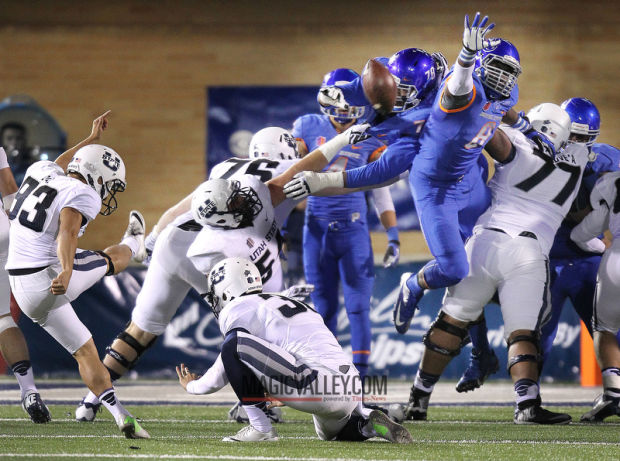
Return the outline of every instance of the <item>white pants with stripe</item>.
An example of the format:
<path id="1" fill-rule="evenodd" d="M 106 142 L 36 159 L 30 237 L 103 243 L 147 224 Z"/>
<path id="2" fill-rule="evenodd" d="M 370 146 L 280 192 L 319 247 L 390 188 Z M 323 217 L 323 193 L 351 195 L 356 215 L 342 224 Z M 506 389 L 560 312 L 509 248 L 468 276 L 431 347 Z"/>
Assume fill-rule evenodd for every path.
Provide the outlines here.
<path id="1" fill-rule="evenodd" d="M 0 210 L 0 317 L 10 313 L 10 288 L 8 274 L 5 268 L 8 257 L 9 233 L 9 221 L 6 213 L 2 210 Z"/>
<path id="2" fill-rule="evenodd" d="M 99 254 L 92 251 L 78 249 L 75 256 L 73 270 L 65 295 L 54 295 L 50 292 L 51 282 L 62 270 L 60 263 L 55 264 L 37 272 L 25 275 L 9 275 L 11 289 L 19 307 L 27 316 L 40 325 L 66 349 L 73 354 L 93 336 L 77 316 L 70 303 L 104 276 L 107 271 L 107 260 Z"/>
<path id="3" fill-rule="evenodd" d="M 452 317 L 462 321 L 474 321 L 482 314 L 484 306 L 488 303 L 497 289 L 499 297 L 504 325 L 504 335 L 507 339 L 513 331 L 520 329 L 538 331 L 543 323 L 548 320 L 551 308 L 549 286 L 548 258 L 541 250 L 538 240 L 525 236 L 512 237 L 505 233 L 484 229 L 471 237 L 465 245 L 470 269 L 468 275 L 456 285 L 448 288 L 443 301 L 442 310 Z"/>
<path id="4" fill-rule="evenodd" d="M 313 415 L 316 433 L 322 440 L 331 440 L 340 432 L 362 399 L 362 382 L 356 369 L 351 363 L 339 364 L 311 364 L 304 361 L 303 357 L 297 357 L 276 344 L 270 343 L 256 336 L 243 332 L 237 332 L 238 342 L 237 351 L 242 362 L 251 369 L 270 395 L 290 407 Z"/>

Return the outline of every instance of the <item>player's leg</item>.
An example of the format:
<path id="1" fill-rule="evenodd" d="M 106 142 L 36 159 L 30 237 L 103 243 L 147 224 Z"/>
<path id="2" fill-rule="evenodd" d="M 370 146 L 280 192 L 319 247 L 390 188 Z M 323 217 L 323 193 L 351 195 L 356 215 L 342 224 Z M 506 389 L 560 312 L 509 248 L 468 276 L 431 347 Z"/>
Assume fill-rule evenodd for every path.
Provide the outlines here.
<path id="1" fill-rule="evenodd" d="M 346 229 L 339 233 L 338 244 L 343 249 L 338 263 L 343 289 L 344 301 L 350 326 L 353 363 L 356 367 L 362 379 L 367 376 L 372 336 L 370 318 L 370 303 L 374 282 L 374 266 L 372 249 L 368 229 L 365 224 L 356 222 L 349 225 Z"/>
<path id="2" fill-rule="evenodd" d="M 471 323 L 468 329 L 472 346 L 469 363 L 463 374 L 456 385 L 457 392 L 466 392 L 480 387 L 489 376 L 499 370 L 499 361 L 488 341 L 488 330 L 483 312 L 478 320 Z M 486 178 L 488 174 L 488 166 L 485 157 L 480 155 L 478 165 L 474 166 L 460 184 L 463 191 L 460 202 L 459 221 L 461 236 L 464 241 L 471 236 L 475 224 L 479 217 L 491 205 L 491 193 L 486 184 Z"/>
<path id="3" fill-rule="evenodd" d="M 617 301 L 620 294 L 620 249 L 614 244 L 603 256 L 598 273 L 598 282 L 593 318 L 594 338 L 594 345 L 598 364 L 602 371 L 603 381 L 603 394 L 597 397 L 591 410 L 581 416 L 581 421 L 599 422 L 610 416 L 616 415 L 620 417 L 620 350 L 616 336 L 620 328 L 620 313 L 617 306 Z"/>
<path id="4" fill-rule="evenodd" d="M 308 283 L 314 285 L 314 289 L 311 295 L 311 299 L 317 311 L 323 318 L 326 325 L 332 333 L 337 334 L 338 306 L 338 287 L 339 283 L 338 262 L 332 251 L 334 232 L 330 232 L 328 228 L 329 222 L 307 215 L 303 236 L 303 243 L 304 272 Z"/>
<path id="5" fill-rule="evenodd" d="M 494 256 L 497 237 L 489 231 L 472 237 L 465 246 L 471 265 L 470 273 L 458 284 L 447 289 L 442 308 L 437 319 L 423 338 L 425 349 L 423 357 L 412 387 L 408 404 L 405 413 L 407 419 L 425 420 L 431 394 L 445 367 L 467 342 L 468 334 L 467 325 L 480 317 L 484 306 L 493 295 L 496 288 L 496 280 L 492 275 L 488 263 Z"/>
<path id="6" fill-rule="evenodd" d="M 575 281 L 572 272 L 572 260 L 550 260 L 550 281 L 551 311 L 549 320 L 541 327 L 541 349 L 544 363 L 550 352 L 556 335 L 562 310 L 571 290 L 571 286 Z"/>
<path id="7" fill-rule="evenodd" d="M 402 334 L 408 330 L 418 304 L 426 289 L 442 288 L 454 285 L 467 275 L 469 267 L 460 232 L 458 214 L 460 205 L 454 191 L 447 187 L 441 187 L 412 172 L 410 179 L 415 206 L 428 247 L 435 259 L 426 264 L 418 273 L 414 274 L 405 273 L 401 278 L 400 293 L 394 308 L 394 320 L 397 331 Z"/>
<path id="8" fill-rule="evenodd" d="M 206 278 L 195 269 L 184 254 L 196 234 L 168 227 L 161 234 L 155 246 L 147 273 L 132 313 L 132 319 L 128 325 L 107 348 L 103 363 L 107 368 L 113 381 L 118 379 L 135 366 L 138 360 L 164 331 L 192 286 L 200 293 L 206 292 Z M 100 406 L 100 401 L 94 393 L 88 392 L 76 410 L 76 420 L 81 421 L 93 421 Z"/>
<path id="9" fill-rule="evenodd" d="M 510 240 L 501 253 L 501 266 L 502 280 L 498 286 L 498 290 L 508 348 L 508 371 L 513 381 L 516 404 L 514 418 L 515 424 L 568 424 L 571 419 L 570 415 L 552 412 L 542 408 L 539 387 L 539 380 L 542 358 L 540 351 L 540 327 L 549 319 L 551 308 L 549 289 L 549 272 L 548 261 L 542 253 L 538 241 L 529 237 L 517 237 Z"/>

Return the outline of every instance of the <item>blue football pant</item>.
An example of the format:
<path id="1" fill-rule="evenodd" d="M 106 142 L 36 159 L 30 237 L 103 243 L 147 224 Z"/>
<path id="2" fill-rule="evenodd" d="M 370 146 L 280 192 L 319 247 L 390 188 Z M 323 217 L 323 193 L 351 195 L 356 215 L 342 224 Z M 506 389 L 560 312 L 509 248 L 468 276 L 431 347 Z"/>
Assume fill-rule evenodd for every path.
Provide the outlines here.
<path id="1" fill-rule="evenodd" d="M 371 341 L 370 302 L 374 281 L 373 253 L 366 223 L 362 221 L 332 221 L 307 215 L 303 234 L 304 268 L 307 282 L 315 286 L 311 298 L 317 310 L 323 317 L 327 327 L 336 335 L 339 306 L 338 293 L 339 283 L 341 280 L 346 311 L 350 323 L 351 343 L 354 363 L 363 379 L 367 372 Z"/>

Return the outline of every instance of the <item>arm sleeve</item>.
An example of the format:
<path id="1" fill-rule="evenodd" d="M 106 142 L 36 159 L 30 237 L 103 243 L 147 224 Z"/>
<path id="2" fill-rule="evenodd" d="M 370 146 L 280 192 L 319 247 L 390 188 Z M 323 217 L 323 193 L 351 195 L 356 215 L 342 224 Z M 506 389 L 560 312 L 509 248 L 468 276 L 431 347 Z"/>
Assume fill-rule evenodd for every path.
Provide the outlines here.
<path id="1" fill-rule="evenodd" d="M 376 212 L 379 218 L 386 211 L 395 211 L 395 209 L 389 189 L 389 187 L 383 187 L 372 190 Z"/>
<path id="2" fill-rule="evenodd" d="M 454 66 L 452 75 L 446 83 L 447 88 L 450 94 L 454 96 L 461 96 L 466 95 L 472 92 L 474 84 L 473 81 L 473 74 L 474 66 L 464 67 L 457 62 Z"/>
<path id="3" fill-rule="evenodd" d="M 346 187 L 350 188 L 365 187 L 380 184 L 397 176 L 409 169 L 419 146 L 419 140 L 410 138 L 402 138 L 389 146 L 377 160 L 364 166 L 346 171 Z"/>
<path id="4" fill-rule="evenodd" d="M 211 394 L 223 388 L 228 382 L 227 378 L 221 357 L 221 355 L 219 355 L 214 363 L 205 373 L 202 377 L 197 380 L 189 382 L 186 389 L 189 394 Z"/>
<path id="5" fill-rule="evenodd" d="M 587 215 L 571 232 L 570 237 L 579 247 L 587 251 L 591 251 L 600 252 L 601 246 L 592 240 L 607 229 L 608 225 L 609 210 L 607 206 L 603 205 L 596 208 Z M 596 239 L 603 244 L 597 237 Z M 604 250 L 604 243 L 603 245 L 603 252 Z"/>

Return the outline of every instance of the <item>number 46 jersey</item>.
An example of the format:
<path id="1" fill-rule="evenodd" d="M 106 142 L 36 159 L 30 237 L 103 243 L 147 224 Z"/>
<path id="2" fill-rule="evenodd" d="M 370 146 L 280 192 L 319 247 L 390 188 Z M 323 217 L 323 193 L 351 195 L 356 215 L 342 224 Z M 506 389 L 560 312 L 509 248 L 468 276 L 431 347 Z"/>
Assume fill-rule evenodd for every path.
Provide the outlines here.
<path id="1" fill-rule="evenodd" d="M 306 304 L 281 295 L 268 293 L 241 296 L 227 304 L 219 314 L 219 324 L 221 332 L 224 336 L 233 329 L 244 329 L 250 334 L 273 344 L 277 345 L 296 357 L 304 360 L 307 364 L 337 369 L 340 365 L 350 364 L 353 369 L 350 357 L 345 354 L 334 336 L 325 325 L 323 318 L 316 311 Z"/>
<path id="2" fill-rule="evenodd" d="M 562 221 L 569 210 L 579 188 L 585 166 L 588 160 L 588 150 L 583 144 L 569 143 L 566 149 L 556 154 L 554 158 L 534 148 L 534 144 L 517 130 L 503 126 L 501 128 L 508 136 L 515 149 L 513 158 L 504 164 L 495 162 L 496 172 L 489 183 L 492 193 L 492 204 L 479 218 L 474 229 L 474 233 L 481 228 L 499 228 L 514 238 L 523 232 L 535 233 L 544 254 L 548 255 L 556 233 Z"/>
<path id="3" fill-rule="evenodd" d="M 79 212 L 83 217 L 80 235 L 83 233 L 88 223 L 96 217 L 101 208 L 101 199 L 91 187 L 74 178 L 68 177 L 60 166 L 51 161 L 39 161 L 30 166 L 10 208 L 9 217 L 11 222 L 8 261 L 5 269 L 15 269 L 44 267 L 58 262 L 56 238 L 58 233 L 60 212 L 64 208 L 72 208 Z"/>

